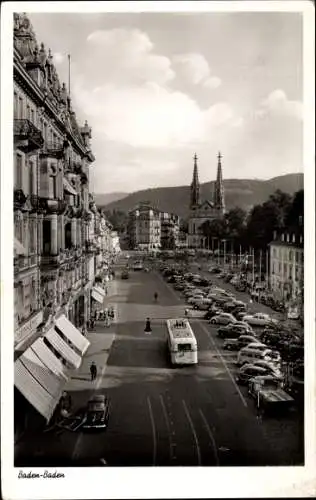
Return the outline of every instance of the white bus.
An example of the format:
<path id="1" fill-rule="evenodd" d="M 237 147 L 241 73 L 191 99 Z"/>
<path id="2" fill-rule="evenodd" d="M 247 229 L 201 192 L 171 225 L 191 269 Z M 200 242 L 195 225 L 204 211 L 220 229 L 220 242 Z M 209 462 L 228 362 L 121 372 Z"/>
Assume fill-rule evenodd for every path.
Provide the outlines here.
<path id="1" fill-rule="evenodd" d="M 180 318 L 176 319 L 167 319 L 168 341 L 168 347 L 172 364 L 197 364 L 198 360 L 197 353 L 197 342 L 189 322 L 187 319 Z"/>

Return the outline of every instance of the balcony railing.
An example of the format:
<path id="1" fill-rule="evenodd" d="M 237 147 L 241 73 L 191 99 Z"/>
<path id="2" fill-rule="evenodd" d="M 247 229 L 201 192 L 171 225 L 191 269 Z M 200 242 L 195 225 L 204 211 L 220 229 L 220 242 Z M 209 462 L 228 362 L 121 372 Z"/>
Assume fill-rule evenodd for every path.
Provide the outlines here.
<path id="1" fill-rule="evenodd" d="M 23 256 L 15 257 L 14 260 L 14 272 L 15 274 L 32 267 L 37 265 L 38 261 L 38 257 L 35 253 L 34 255 L 27 256 Z"/>
<path id="2" fill-rule="evenodd" d="M 26 119 L 14 119 L 14 139 L 17 145 L 20 149 L 26 153 L 39 149 L 43 146 L 44 140 L 41 131 L 30 121 Z"/>
<path id="3" fill-rule="evenodd" d="M 36 196 L 38 195 L 30 195 L 31 206 L 39 212 L 46 213 L 55 213 L 60 214 L 64 213 L 67 207 L 67 202 L 64 200 L 52 199 Z"/>
<path id="4" fill-rule="evenodd" d="M 41 266 L 44 267 L 59 267 L 61 263 L 62 259 L 61 260 L 61 255 L 57 254 L 59 255 L 42 255 L 40 259 Z"/>
<path id="5" fill-rule="evenodd" d="M 64 157 L 64 145 L 62 144 L 57 144 L 51 141 L 45 141 L 45 143 L 42 148 L 40 155 L 42 157 L 51 157 L 59 159 Z"/>

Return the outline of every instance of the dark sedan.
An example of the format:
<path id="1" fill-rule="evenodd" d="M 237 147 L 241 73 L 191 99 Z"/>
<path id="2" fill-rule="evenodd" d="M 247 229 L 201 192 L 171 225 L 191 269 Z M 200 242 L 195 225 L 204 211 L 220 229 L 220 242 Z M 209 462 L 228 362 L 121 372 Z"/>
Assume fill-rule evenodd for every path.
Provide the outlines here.
<path id="1" fill-rule="evenodd" d="M 248 332 L 247 331 L 246 328 L 240 325 L 229 324 L 226 326 L 220 327 L 217 332 L 218 337 L 226 339 L 235 339 L 239 338 L 239 336 L 244 334 Z"/>
<path id="2" fill-rule="evenodd" d="M 84 419 L 82 427 L 83 430 L 102 430 L 106 429 L 108 425 L 109 415 L 109 400 L 103 395 L 95 395 L 90 399 L 88 403 L 86 412 L 84 416 Z"/>

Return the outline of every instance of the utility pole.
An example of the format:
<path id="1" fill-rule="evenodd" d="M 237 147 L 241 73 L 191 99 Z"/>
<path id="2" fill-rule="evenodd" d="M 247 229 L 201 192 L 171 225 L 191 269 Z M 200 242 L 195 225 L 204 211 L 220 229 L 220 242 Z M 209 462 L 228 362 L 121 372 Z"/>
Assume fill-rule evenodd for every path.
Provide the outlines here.
<path id="1" fill-rule="evenodd" d="M 254 248 L 252 248 L 252 277 L 253 285 L 254 287 L 255 277 L 255 270 L 254 255 L 255 255 L 254 252 Z"/>
<path id="2" fill-rule="evenodd" d="M 224 248 L 224 262 L 223 267 L 225 271 L 226 263 L 226 239 L 223 240 Z"/>
<path id="3" fill-rule="evenodd" d="M 218 267 L 220 267 L 220 240 L 218 237 Z"/>
<path id="4" fill-rule="evenodd" d="M 266 286 L 268 290 L 269 288 L 269 253 L 266 249 Z"/>

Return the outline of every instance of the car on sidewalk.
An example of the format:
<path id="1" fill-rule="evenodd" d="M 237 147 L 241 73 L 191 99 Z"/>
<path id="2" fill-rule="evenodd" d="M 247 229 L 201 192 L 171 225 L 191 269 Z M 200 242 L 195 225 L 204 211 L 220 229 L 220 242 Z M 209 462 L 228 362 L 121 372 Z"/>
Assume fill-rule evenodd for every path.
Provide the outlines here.
<path id="1" fill-rule="evenodd" d="M 86 411 L 84 415 L 83 419 L 82 430 L 103 430 L 107 428 L 109 418 L 110 406 L 108 398 L 103 394 L 99 394 L 92 397 L 88 402 Z"/>

